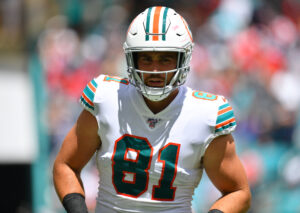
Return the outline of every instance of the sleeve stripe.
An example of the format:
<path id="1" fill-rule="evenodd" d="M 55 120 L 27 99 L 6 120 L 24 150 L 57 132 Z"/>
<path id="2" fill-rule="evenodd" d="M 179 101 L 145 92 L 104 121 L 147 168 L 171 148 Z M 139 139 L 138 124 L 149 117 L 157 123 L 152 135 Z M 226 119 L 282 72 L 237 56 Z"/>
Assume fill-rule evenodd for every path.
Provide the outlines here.
<path id="1" fill-rule="evenodd" d="M 232 122 L 228 124 L 223 126 L 216 129 L 215 132 L 218 132 L 228 128 L 232 126 L 236 126 L 236 122 L 234 122 L 236 121 Z"/>
<path id="2" fill-rule="evenodd" d="M 223 114 L 218 116 L 216 123 L 216 125 L 217 125 L 224 122 L 225 121 L 229 119 L 234 118 L 234 115 L 233 110 L 231 110 Z"/>
<path id="3" fill-rule="evenodd" d="M 227 103 L 225 104 L 220 106 L 219 109 L 220 110 L 225 109 L 225 108 L 230 106 L 229 103 Z"/>
<path id="4" fill-rule="evenodd" d="M 95 94 L 88 86 L 84 89 L 83 93 L 87 96 L 89 100 L 93 102 Z"/>
<path id="5" fill-rule="evenodd" d="M 94 102 L 95 93 L 98 85 L 97 84 L 95 80 L 93 78 L 87 85 L 83 91 L 82 96 L 81 94 L 80 101 L 81 103 L 84 107 L 94 111 L 95 107 L 94 109 L 95 106 L 93 100 Z"/>
<path id="6" fill-rule="evenodd" d="M 233 129 L 231 128 L 236 126 L 236 121 L 234 115 L 233 109 L 229 104 L 227 101 L 223 105 L 219 106 L 215 128 L 215 132 L 221 132 L 222 135 L 222 132 L 227 130 L 231 132 Z"/>
<path id="7" fill-rule="evenodd" d="M 94 86 L 96 89 L 98 85 L 94 79 L 92 80 L 91 81 L 91 82 Z"/>
<path id="8" fill-rule="evenodd" d="M 86 96 L 84 92 L 82 94 L 83 99 L 89 104 L 89 105 L 94 106 L 94 103 Z"/>
<path id="9" fill-rule="evenodd" d="M 87 86 L 87 88 L 89 88 L 94 94 L 96 91 L 96 89 L 91 83 L 90 81 Z"/>
<path id="10" fill-rule="evenodd" d="M 80 100 L 84 106 L 85 106 L 93 110 L 94 110 L 94 107 L 90 105 L 85 101 L 83 97 L 81 97 Z"/>
<path id="11" fill-rule="evenodd" d="M 225 126 L 231 123 L 236 123 L 235 120 L 235 118 L 232 118 L 228 120 L 223 122 L 224 123 L 221 123 L 217 125 L 216 126 L 215 128 L 216 130 L 222 127 L 224 128 Z"/>
<path id="12" fill-rule="evenodd" d="M 95 91 L 93 90 L 94 93 L 96 90 L 96 89 L 98 86 L 98 85 L 94 79 L 90 81 L 89 84 L 91 84 L 95 89 Z"/>
<path id="13" fill-rule="evenodd" d="M 220 115 L 225 113 L 233 109 L 231 108 L 233 107 L 229 106 L 227 108 L 220 110 L 219 109 L 218 115 Z"/>

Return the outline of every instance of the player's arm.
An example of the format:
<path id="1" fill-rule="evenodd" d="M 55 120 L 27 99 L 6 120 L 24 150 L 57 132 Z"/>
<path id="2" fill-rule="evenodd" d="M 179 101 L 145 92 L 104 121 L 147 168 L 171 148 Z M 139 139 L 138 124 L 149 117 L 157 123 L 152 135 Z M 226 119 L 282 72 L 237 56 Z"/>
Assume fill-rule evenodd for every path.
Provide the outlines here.
<path id="1" fill-rule="evenodd" d="M 83 110 L 75 124 L 64 139 L 62 146 L 58 154 L 54 163 L 53 171 L 53 175 L 54 185 L 59 198 L 62 202 L 66 195 L 74 193 L 84 196 L 84 191 L 82 182 L 80 177 L 80 173 L 82 169 L 91 158 L 95 152 L 101 145 L 100 139 L 97 133 L 98 129 L 98 125 L 96 119 L 89 111 Z"/>
<path id="2" fill-rule="evenodd" d="M 231 134 L 217 137 L 211 142 L 206 151 L 204 157 L 204 167 L 208 176 L 217 189 L 222 193 L 222 197 L 215 202 L 210 209 L 216 209 L 220 210 L 225 213 L 237 213 L 246 212 L 250 207 L 251 198 L 251 194 L 248 183 L 246 175 L 243 167 L 236 153 L 234 140 Z"/>

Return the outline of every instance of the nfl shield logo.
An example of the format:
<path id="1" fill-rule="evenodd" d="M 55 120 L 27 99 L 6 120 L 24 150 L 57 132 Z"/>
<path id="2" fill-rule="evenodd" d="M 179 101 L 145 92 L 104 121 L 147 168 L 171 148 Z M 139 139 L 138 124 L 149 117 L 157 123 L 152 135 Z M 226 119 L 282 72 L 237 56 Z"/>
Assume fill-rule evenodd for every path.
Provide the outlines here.
<path id="1" fill-rule="evenodd" d="M 151 129 L 155 128 L 156 124 L 162 119 L 152 118 L 148 118 L 147 122 L 149 126 Z"/>

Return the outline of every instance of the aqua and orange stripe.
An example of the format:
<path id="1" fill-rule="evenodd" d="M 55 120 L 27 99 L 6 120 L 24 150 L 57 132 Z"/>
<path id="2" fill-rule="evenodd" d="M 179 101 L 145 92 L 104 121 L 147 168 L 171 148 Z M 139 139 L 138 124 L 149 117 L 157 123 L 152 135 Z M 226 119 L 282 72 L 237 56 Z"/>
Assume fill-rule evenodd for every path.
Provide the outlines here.
<path id="1" fill-rule="evenodd" d="M 166 30 L 167 15 L 169 8 L 160 6 L 157 7 L 152 7 L 148 9 L 146 23 L 146 35 L 145 40 L 148 41 L 150 40 L 150 34 L 152 37 L 152 41 L 158 41 L 161 34 L 162 36 L 162 40 L 165 40 L 166 38 L 166 34 L 165 36 Z M 150 32 L 151 30 L 151 25 L 152 27 L 152 32 Z M 163 17 L 161 19 L 161 13 Z M 162 12 L 163 10 L 163 14 Z"/>
<path id="2" fill-rule="evenodd" d="M 232 107 L 231 106 L 227 106 L 226 108 L 218 111 L 218 115 L 221 115 L 227 112 L 232 110 Z"/>
<path id="3" fill-rule="evenodd" d="M 218 132 L 230 127 L 236 125 L 236 123 L 232 107 L 227 103 L 225 104 L 224 104 L 219 107 L 217 120 L 216 122 L 215 131 Z"/>
<path id="4" fill-rule="evenodd" d="M 80 99 L 81 103 L 85 106 L 93 110 L 94 110 L 94 103 L 93 103 L 96 90 L 98 85 L 97 84 L 95 80 L 93 80 L 89 82 L 83 91 L 82 95 Z"/>
<path id="5" fill-rule="evenodd" d="M 235 118 L 232 118 L 219 124 L 215 126 L 215 129 L 218 129 L 231 123 L 235 122 Z"/>
<path id="6" fill-rule="evenodd" d="M 234 121 L 227 123 L 229 124 L 223 124 L 225 125 L 221 126 L 220 127 L 215 129 L 215 132 L 218 132 L 228 129 L 228 128 L 236 126 L 236 122 L 234 119 Z"/>
<path id="7" fill-rule="evenodd" d="M 82 96 L 85 101 L 90 105 L 94 107 L 94 103 L 84 94 L 86 93 L 83 93 Z"/>

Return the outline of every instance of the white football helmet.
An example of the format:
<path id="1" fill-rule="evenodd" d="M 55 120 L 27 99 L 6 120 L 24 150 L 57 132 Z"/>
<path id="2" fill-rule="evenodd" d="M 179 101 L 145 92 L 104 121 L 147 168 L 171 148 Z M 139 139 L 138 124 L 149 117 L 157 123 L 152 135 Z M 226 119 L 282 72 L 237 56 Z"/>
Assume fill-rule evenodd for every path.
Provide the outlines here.
<path id="1" fill-rule="evenodd" d="M 185 82 L 188 73 L 190 69 L 190 63 L 193 44 L 192 34 L 185 20 L 177 13 L 173 9 L 165 7 L 158 6 L 156 7 L 150 7 L 136 17 L 132 22 L 129 27 L 123 48 L 125 53 L 128 67 L 127 70 L 130 83 L 134 85 L 137 89 L 140 92 L 148 99 L 152 101 L 159 101 L 164 99 L 173 91 Z M 146 51 L 164 51 L 177 52 L 178 57 L 177 62 L 177 68 L 173 70 L 162 71 L 154 72 L 141 70 L 137 69 L 137 66 L 134 53 L 139 52 L 143 52 Z M 165 74 L 165 83 L 164 87 L 150 87 L 145 85 L 143 74 L 145 73 L 158 74 Z M 168 73 L 175 73 L 173 77 L 169 83 L 166 81 Z"/>

